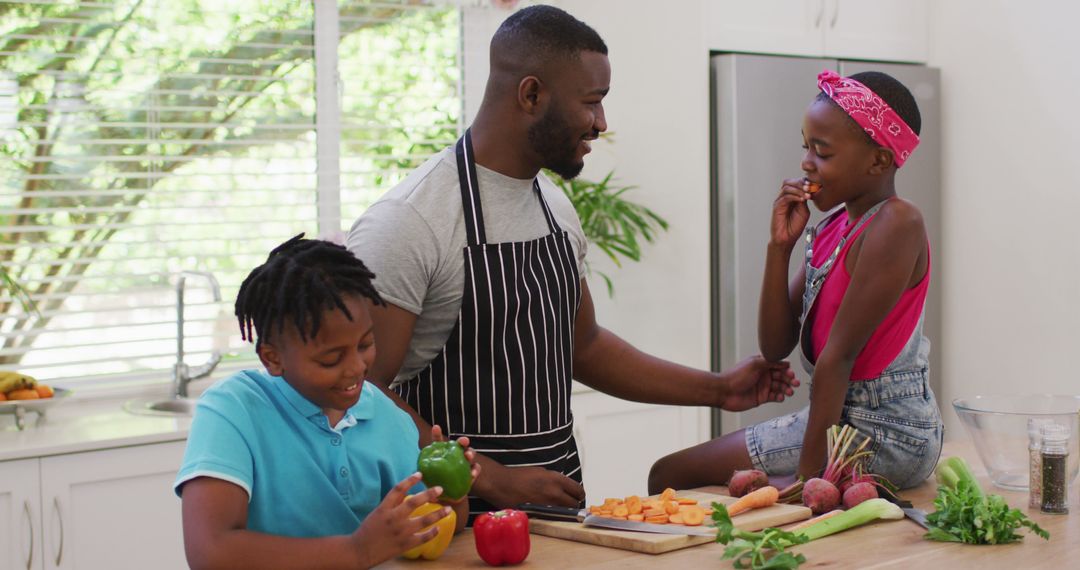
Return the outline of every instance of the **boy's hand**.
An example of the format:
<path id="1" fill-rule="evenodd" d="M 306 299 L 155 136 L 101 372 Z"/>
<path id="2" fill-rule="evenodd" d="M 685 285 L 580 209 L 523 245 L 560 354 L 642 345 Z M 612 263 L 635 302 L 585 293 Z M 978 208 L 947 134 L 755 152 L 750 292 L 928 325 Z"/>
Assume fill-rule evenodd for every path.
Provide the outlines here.
<path id="1" fill-rule="evenodd" d="M 473 484 L 479 476 L 481 470 L 481 466 L 477 461 L 476 456 L 476 452 L 469 447 L 469 438 L 463 436 L 456 440 L 463 450 L 466 458 L 469 462 L 471 466 L 471 473 Z M 433 425 L 431 431 L 432 441 L 445 441 L 446 439 L 441 430 L 441 426 Z M 444 504 L 452 505 L 469 500 L 467 495 L 455 501 L 448 498 L 440 498 L 438 501 Z"/>
<path id="2" fill-rule="evenodd" d="M 447 507 L 420 517 L 410 517 L 413 510 L 426 503 L 437 501 L 442 492 L 442 487 L 434 487 L 407 498 L 409 490 L 421 481 L 421 473 L 415 473 L 394 486 L 379 505 L 368 516 L 352 536 L 360 567 L 371 567 L 391 559 L 435 537 L 439 530 L 433 527 L 421 532 L 426 527 L 433 525 L 452 511 Z"/>

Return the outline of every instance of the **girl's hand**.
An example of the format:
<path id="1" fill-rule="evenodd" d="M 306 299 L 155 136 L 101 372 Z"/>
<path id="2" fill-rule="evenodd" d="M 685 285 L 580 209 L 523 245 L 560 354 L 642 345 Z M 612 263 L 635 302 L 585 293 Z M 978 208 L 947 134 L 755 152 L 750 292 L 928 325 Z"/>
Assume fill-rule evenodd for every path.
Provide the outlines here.
<path id="1" fill-rule="evenodd" d="M 415 473 L 394 486 L 382 501 L 364 520 L 360 527 L 350 538 L 362 567 L 370 567 L 391 559 L 433 538 L 439 532 L 435 526 L 421 532 L 424 528 L 432 525 L 450 514 L 451 509 L 446 507 L 420 517 L 411 517 L 411 513 L 420 506 L 438 500 L 443 488 L 436 486 L 407 498 L 409 490 L 421 481 L 421 473 Z"/>
<path id="2" fill-rule="evenodd" d="M 476 452 L 469 447 L 469 437 L 459 437 L 456 441 L 463 449 L 466 458 L 469 462 L 471 466 L 471 473 L 473 484 L 479 476 L 481 470 L 481 466 L 476 459 Z M 431 431 L 432 441 L 445 441 L 446 439 L 441 430 L 441 426 L 433 425 Z M 439 499 L 441 503 L 451 505 L 466 501 L 468 497 L 466 496 L 456 501 L 446 498 Z"/>
<path id="3" fill-rule="evenodd" d="M 790 251 L 798 240 L 807 225 L 810 214 L 806 201 L 810 199 L 810 195 L 804 188 L 804 178 L 784 179 L 779 196 L 774 202 L 771 221 L 770 236 L 770 245 L 783 247 Z"/>

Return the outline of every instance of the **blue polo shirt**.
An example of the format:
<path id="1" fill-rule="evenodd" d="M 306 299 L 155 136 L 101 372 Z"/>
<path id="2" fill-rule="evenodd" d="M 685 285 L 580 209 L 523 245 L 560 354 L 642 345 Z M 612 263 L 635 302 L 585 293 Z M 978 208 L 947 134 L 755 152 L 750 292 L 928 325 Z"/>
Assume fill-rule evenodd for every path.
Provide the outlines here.
<path id="1" fill-rule="evenodd" d="M 257 370 L 244 370 L 210 387 L 199 399 L 187 443 L 184 460 L 173 488 L 179 496 L 184 483 L 196 477 L 213 477 L 241 486 L 249 496 L 247 529 L 294 538 L 352 534 L 394 485 L 417 471 L 418 431 L 411 418 L 370 382 L 365 382 L 358 403 L 347 411 L 344 421 L 332 427 L 320 408 L 302 396 L 283 379 Z M 421 484 L 410 492 L 424 489 Z"/>

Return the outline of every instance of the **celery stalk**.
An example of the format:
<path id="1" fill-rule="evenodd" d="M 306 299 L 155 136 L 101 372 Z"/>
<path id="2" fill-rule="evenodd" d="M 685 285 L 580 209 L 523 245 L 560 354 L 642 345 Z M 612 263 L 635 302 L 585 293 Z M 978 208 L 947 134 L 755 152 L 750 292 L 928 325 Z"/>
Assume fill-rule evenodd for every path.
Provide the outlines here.
<path id="1" fill-rule="evenodd" d="M 807 536 L 809 540 L 814 540 L 880 519 L 902 519 L 904 515 L 902 509 L 893 503 L 881 498 L 876 498 L 865 501 L 854 507 L 840 514 L 822 520 L 799 531 L 799 534 Z"/>

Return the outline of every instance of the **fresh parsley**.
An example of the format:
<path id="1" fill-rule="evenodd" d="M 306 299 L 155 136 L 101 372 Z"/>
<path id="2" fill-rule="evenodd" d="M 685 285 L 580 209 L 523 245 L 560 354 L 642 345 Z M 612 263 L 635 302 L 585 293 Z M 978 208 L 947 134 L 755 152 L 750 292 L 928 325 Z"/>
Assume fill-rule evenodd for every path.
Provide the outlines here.
<path id="1" fill-rule="evenodd" d="M 723 559 L 732 559 L 735 569 L 766 570 L 793 570 L 807 560 L 804 555 L 785 551 L 786 547 L 808 542 L 808 537 L 802 534 L 797 534 L 774 528 L 766 528 L 756 532 L 745 531 L 735 528 L 724 504 L 714 502 L 712 516 L 717 528 L 717 542 L 727 545 L 723 555 Z"/>
<path id="2" fill-rule="evenodd" d="M 1011 508 L 1000 495 L 985 495 L 968 480 L 961 479 L 952 487 L 940 485 L 934 503 L 936 511 L 926 516 L 930 527 L 926 535 L 930 540 L 979 544 L 1001 544 L 1019 541 L 1024 538 L 1017 531 L 1022 527 L 1049 541 L 1049 533 L 1032 521 L 1018 509 Z"/>

